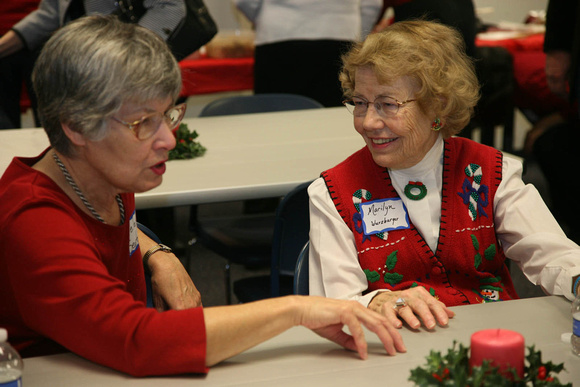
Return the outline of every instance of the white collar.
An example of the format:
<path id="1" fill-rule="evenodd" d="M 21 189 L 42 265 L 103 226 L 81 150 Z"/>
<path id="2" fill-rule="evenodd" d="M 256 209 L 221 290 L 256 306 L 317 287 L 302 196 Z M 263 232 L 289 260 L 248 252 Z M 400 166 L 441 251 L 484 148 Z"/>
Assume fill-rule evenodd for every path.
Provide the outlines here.
<path id="1" fill-rule="evenodd" d="M 389 169 L 389 173 L 392 175 L 407 176 L 424 176 L 430 173 L 435 169 L 436 169 L 441 162 L 441 159 L 444 148 L 444 142 L 441 136 L 438 136 L 436 141 L 432 147 L 423 158 L 420 162 L 411 167 L 403 169 L 393 170 Z"/>

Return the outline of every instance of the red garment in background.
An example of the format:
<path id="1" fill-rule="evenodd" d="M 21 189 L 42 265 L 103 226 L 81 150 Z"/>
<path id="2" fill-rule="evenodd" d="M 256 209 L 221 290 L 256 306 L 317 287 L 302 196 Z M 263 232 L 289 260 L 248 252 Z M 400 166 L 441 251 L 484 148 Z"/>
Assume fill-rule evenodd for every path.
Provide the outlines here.
<path id="1" fill-rule="evenodd" d="M 0 35 L 4 34 L 15 24 L 37 8 L 41 0 L 2 0 L 0 3 Z"/>

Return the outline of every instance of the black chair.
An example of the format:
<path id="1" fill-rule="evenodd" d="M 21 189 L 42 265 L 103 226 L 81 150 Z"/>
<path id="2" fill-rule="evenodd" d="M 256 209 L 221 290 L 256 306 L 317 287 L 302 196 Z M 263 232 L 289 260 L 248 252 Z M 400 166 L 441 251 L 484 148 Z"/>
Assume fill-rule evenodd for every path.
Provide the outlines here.
<path id="1" fill-rule="evenodd" d="M 240 302 L 249 302 L 270 297 L 275 297 L 293 294 L 294 273 L 298 256 L 304 244 L 309 238 L 309 199 L 307 189 L 311 182 L 307 182 L 299 185 L 286 195 L 280 203 L 276 211 L 273 242 L 271 252 L 271 271 L 269 276 L 258 276 L 245 278 L 234 282 L 234 293 Z"/>
<path id="2" fill-rule="evenodd" d="M 227 97 L 210 102 L 202 109 L 199 115 L 201 117 L 225 115 L 245 114 L 295 110 L 319 108 L 325 107 L 315 100 L 305 96 L 281 93 L 267 93 L 263 94 L 246 95 Z"/>
<path id="3" fill-rule="evenodd" d="M 293 293 L 299 295 L 309 295 L 309 241 L 304 246 L 299 255 L 296 264 L 294 278 L 293 289 Z"/>
<path id="4" fill-rule="evenodd" d="M 230 267 L 231 263 L 242 264 L 249 268 L 266 268 L 270 263 L 275 220 L 275 211 L 280 199 L 275 197 L 272 201 L 260 201 L 267 204 L 265 210 L 246 211 L 226 217 L 199 217 L 201 206 L 192 206 L 190 213 L 190 228 L 194 234 L 193 240 L 198 241 L 211 250 L 227 260 L 224 271 L 225 275 L 226 303 L 231 304 L 231 276 Z M 253 95 L 228 97 L 213 101 L 204 107 L 200 113 L 200 117 L 282 111 L 319 108 L 324 106 L 311 98 L 298 95 L 288 94 L 258 94 Z M 211 206 L 220 206 L 213 204 L 203 204 L 205 211 L 211 213 Z M 255 201 L 246 201 L 243 205 L 253 204 L 255 209 Z M 240 293 L 241 298 L 246 302 L 246 297 Z M 241 285 L 236 287 L 240 291 Z"/>

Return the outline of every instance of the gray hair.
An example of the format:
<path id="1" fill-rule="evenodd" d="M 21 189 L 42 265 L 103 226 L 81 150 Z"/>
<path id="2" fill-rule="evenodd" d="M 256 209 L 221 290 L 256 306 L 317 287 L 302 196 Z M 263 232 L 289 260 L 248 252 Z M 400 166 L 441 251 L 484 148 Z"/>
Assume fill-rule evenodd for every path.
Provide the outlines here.
<path id="1" fill-rule="evenodd" d="M 465 54 L 465 44 L 459 32 L 452 28 L 438 23 L 422 20 L 399 21 L 378 33 L 369 35 L 364 42 L 354 45 L 348 53 L 343 56 L 343 67 L 339 76 L 344 94 L 349 98 L 354 93 L 356 73 L 359 68 L 369 66 L 374 72 L 380 83 L 387 84 L 402 76 L 408 76 L 418 83 L 419 89 L 415 96 L 419 105 L 426 111 L 431 108 L 444 123 L 441 134 L 446 138 L 459 133 L 469 122 L 479 97 L 479 85 L 472 60 Z"/>
<path id="2" fill-rule="evenodd" d="M 181 89 L 181 73 L 178 64 L 164 41 L 153 32 L 137 25 L 122 22 L 111 16 L 91 16 L 79 19 L 58 30 L 45 45 L 34 67 L 32 78 L 35 91 L 37 95 L 39 115 L 52 147 L 66 156 L 74 155 L 73 146 L 62 129 L 63 123 L 92 141 L 97 141 L 106 136 L 108 129 L 107 120 L 115 114 L 125 102 L 142 103 L 153 100 L 170 98 L 175 102 Z"/>

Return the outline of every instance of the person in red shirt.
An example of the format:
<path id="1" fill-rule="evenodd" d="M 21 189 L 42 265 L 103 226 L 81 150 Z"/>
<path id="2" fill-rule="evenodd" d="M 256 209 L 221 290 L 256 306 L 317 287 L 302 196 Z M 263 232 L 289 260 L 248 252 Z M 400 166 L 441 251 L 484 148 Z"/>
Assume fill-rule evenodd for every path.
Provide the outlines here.
<path id="1" fill-rule="evenodd" d="M 185 105 L 175 105 L 181 86 L 180 68 L 166 44 L 154 33 L 140 26 L 120 22 L 115 17 L 93 16 L 79 19 L 58 30 L 44 47 L 35 65 L 33 81 L 38 94 L 39 110 L 51 146 L 37 157 L 14 159 L 0 180 L 0 326 L 7 327 L 12 342 L 24 356 L 52 353 L 64 348 L 97 363 L 137 376 L 207 372 L 209 367 L 276 335 L 293 326 L 302 325 L 366 358 L 367 354 L 362 325 L 379 335 L 389 355 L 405 349 L 401 337 L 387 319 L 355 302 L 334 300 L 318 297 L 291 296 L 232 306 L 202 308 L 196 288 L 174 255 L 166 251 L 138 231 L 133 193 L 147 191 L 161 184 L 169 151 L 176 145 L 173 131 L 184 117 Z M 171 309 L 163 312 L 145 306 L 146 293 L 142 256 L 148 256 L 147 268 L 151 271 L 158 296 L 164 299 Z M 351 335 L 343 332 L 343 325 L 348 325 Z"/>

